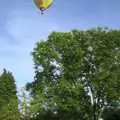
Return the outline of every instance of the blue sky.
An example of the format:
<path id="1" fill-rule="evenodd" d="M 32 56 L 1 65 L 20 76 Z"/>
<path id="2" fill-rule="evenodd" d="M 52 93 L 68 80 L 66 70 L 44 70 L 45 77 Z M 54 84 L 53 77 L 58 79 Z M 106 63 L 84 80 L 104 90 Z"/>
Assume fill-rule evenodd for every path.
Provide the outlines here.
<path id="1" fill-rule="evenodd" d="M 41 15 L 40 12 L 33 3 L 33 0 L 0 0 L 0 71 L 4 68 L 12 72 L 16 80 L 17 86 L 20 87 L 24 86 L 26 83 L 33 80 L 34 73 L 33 66 L 32 55 L 31 57 L 30 53 L 38 40 L 44 39 L 53 31 L 68 31 L 75 28 L 82 29 L 84 29 L 93 27 L 102 26 L 112 28 L 120 28 L 120 0 L 55 0 L 55 1 L 52 7 L 45 12 L 44 15 Z"/>

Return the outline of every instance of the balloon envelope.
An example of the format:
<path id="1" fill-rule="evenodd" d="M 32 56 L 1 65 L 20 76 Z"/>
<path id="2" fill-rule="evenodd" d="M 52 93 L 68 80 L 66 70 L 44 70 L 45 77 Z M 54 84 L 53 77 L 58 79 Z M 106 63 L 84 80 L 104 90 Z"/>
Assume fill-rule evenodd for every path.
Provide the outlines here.
<path id="1" fill-rule="evenodd" d="M 42 11 L 46 10 L 47 9 L 52 5 L 53 1 L 54 0 L 34 0 L 34 2 L 38 8 Z"/>

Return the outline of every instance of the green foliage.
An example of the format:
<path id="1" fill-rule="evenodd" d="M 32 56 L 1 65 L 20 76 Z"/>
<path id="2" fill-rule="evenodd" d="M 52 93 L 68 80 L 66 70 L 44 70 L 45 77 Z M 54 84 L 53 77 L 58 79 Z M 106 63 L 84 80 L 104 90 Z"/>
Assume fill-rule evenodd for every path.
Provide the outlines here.
<path id="1" fill-rule="evenodd" d="M 30 120 L 31 116 L 31 109 L 29 105 L 30 103 L 29 104 L 30 100 L 29 96 L 26 90 L 24 89 L 26 88 L 21 88 L 23 89 L 20 89 L 18 94 L 19 98 L 19 102 L 20 114 L 20 120 Z"/>
<path id="2" fill-rule="evenodd" d="M 34 109 L 34 113 L 46 113 L 49 111 L 56 115 L 57 117 L 60 116 L 60 119 L 64 120 L 66 117 L 71 116 L 69 120 L 77 120 L 80 116 L 84 119 L 97 120 L 100 116 L 102 110 L 107 106 L 111 106 L 112 101 L 119 100 L 120 92 L 120 71 L 120 30 L 113 30 L 98 28 L 96 29 L 92 29 L 84 31 L 74 30 L 70 32 L 54 32 L 49 36 L 47 41 L 42 41 L 37 43 L 32 53 L 35 66 L 35 80 L 31 83 L 27 84 L 27 89 L 31 91 L 31 94 L 33 98 L 32 102 L 32 106 Z M 75 114 L 80 115 L 77 119 L 71 114 L 72 112 Z M 62 115 L 60 111 L 68 111 L 66 112 L 62 112 Z"/>
<path id="3" fill-rule="evenodd" d="M 18 120 L 19 117 L 18 104 L 17 94 L 15 82 L 14 78 L 10 72 L 6 72 L 8 71 L 4 69 L 3 72 L 0 77 L 0 119 L 3 120 Z"/>

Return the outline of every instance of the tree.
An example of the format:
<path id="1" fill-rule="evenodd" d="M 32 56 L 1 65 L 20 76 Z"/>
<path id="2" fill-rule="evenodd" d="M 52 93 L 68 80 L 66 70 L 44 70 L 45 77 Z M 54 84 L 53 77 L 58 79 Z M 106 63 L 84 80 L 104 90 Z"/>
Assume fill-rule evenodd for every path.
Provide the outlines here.
<path id="1" fill-rule="evenodd" d="M 18 120 L 19 118 L 18 102 L 17 93 L 15 82 L 14 77 L 13 78 L 12 73 L 8 72 L 5 68 L 3 71 L 3 72 L 0 77 L 0 119 L 3 120 Z"/>
<path id="2" fill-rule="evenodd" d="M 30 120 L 31 118 L 31 113 L 30 102 L 29 104 L 30 100 L 29 93 L 24 89 L 26 88 L 21 88 L 19 91 L 18 95 L 19 97 L 19 101 L 20 115 L 20 120 Z"/>
<path id="3" fill-rule="evenodd" d="M 72 111 L 79 114 L 76 115 L 81 115 L 82 119 L 96 120 L 100 117 L 101 113 L 106 106 L 111 106 L 114 101 L 119 100 L 120 92 L 120 71 L 120 30 L 112 30 L 101 28 L 91 29 L 84 31 L 74 30 L 70 32 L 54 32 L 50 34 L 47 41 L 42 41 L 38 42 L 32 53 L 35 66 L 35 77 L 33 82 L 27 84 L 27 89 L 31 91 L 31 96 L 33 97 L 33 101 L 35 108 L 35 112 L 38 113 L 49 111 L 58 116 L 63 120 L 66 118 L 67 114 L 72 115 L 71 120 L 77 120 L 80 116 L 76 118 L 71 114 L 71 110 Z M 60 111 L 68 111 L 62 113 L 62 116 Z"/>

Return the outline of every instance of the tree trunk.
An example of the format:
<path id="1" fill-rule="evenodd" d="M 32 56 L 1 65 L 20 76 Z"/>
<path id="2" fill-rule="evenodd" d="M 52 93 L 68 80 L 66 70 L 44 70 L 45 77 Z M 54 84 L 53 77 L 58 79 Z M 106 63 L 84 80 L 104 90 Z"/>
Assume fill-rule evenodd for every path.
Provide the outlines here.
<path id="1" fill-rule="evenodd" d="M 93 114 L 92 120 L 98 120 L 99 116 L 99 110 L 96 105 L 96 102 L 93 107 L 93 111 L 92 116 Z"/>

